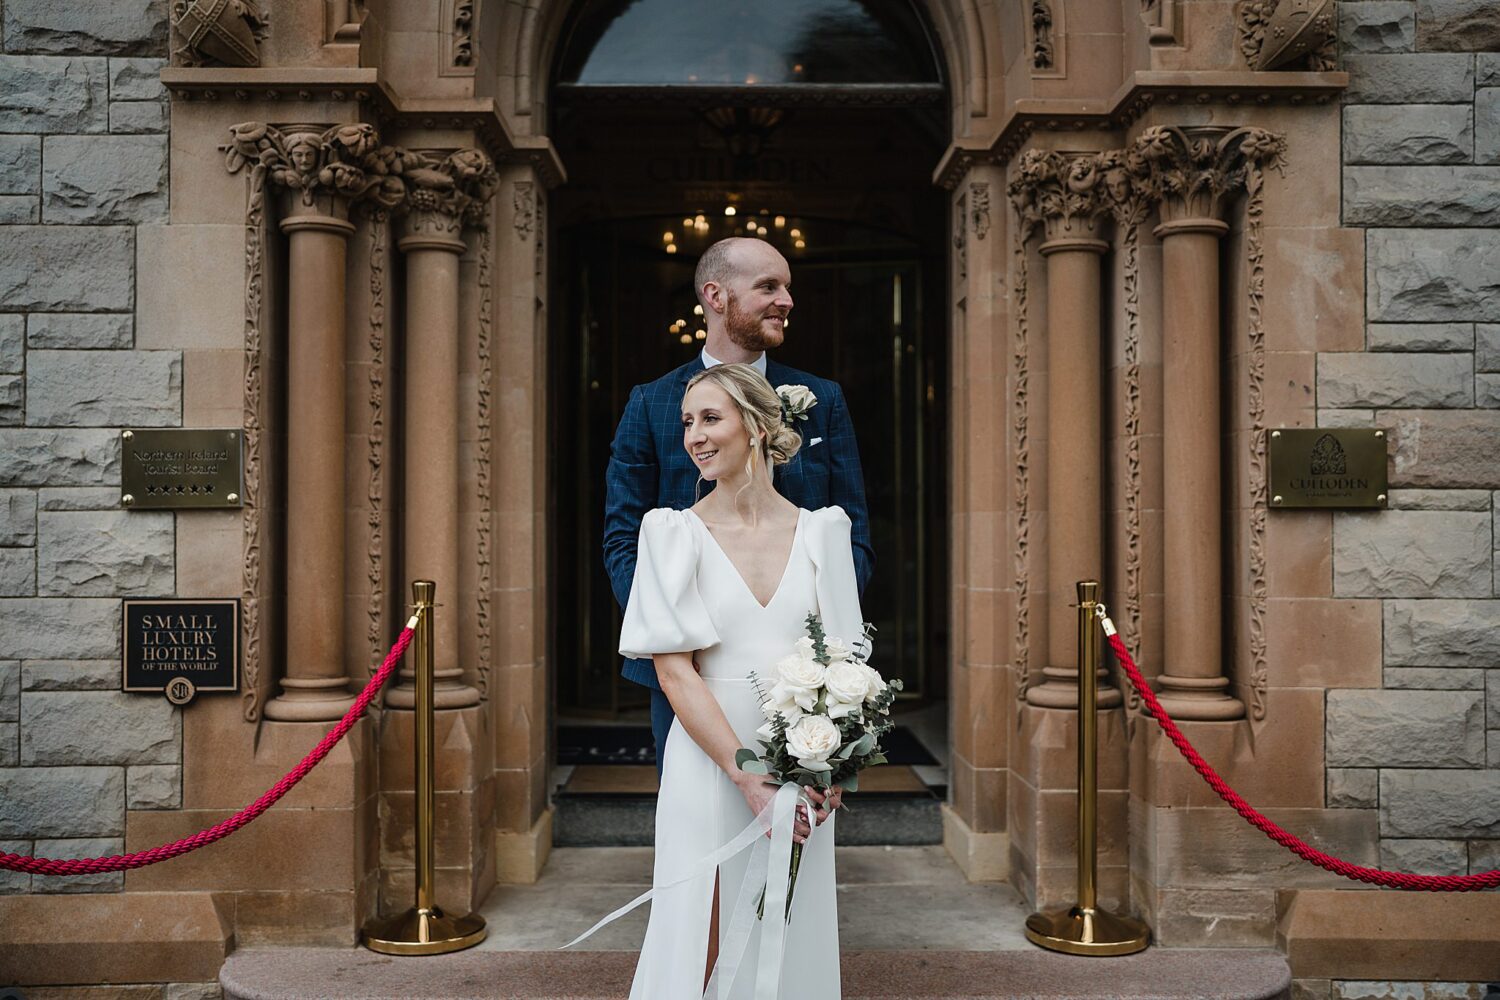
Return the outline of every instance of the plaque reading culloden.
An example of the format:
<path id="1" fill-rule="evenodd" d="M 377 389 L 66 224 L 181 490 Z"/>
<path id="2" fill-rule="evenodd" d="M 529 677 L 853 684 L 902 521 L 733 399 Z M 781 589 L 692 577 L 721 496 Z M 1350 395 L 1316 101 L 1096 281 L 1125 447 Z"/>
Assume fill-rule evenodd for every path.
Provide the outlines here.
<path id="1" fill-rule="evenodd" d="M 122 506 L 128 509 L 236 508 L 242 506 L 242 433 L 234 429 L 157 429 L 128 429 L 121 432 L 122 450 Z"/>
<path id="2" fill-rule="evenodd" d="M 122 601 L 122 690 L 129 692 L 163 693 L 175 704 L 184 704 L 200 692 L 237 691 L 239 676 L 239 598 L 216 599 L 169 599 L 147 600 L 129 599 Z"/>
<path id="3" fill-rule="evenodd" d="M 1295 428 L 1268 431 L 1269 483 L 1268 506 L 1272 509 L 1318 508 L 1381 509 L 1387 507 L 1387 436 L 1383 430 L 1364 428 Z"/>

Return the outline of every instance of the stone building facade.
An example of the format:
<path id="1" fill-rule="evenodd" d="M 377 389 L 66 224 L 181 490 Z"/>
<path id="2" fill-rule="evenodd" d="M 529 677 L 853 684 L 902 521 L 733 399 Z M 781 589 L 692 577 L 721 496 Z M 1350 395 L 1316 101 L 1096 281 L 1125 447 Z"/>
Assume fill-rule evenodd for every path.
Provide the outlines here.
<path id="1" fill-rule="evenodd" d="M 971 881 L 1011 881 L 1038 907 L 1066 902 L 1073 888 L 1073 581 L 1100 577 L 1117 623 L 1188 736 L 1248 800 L 1318 847 L 1361 864 L 1447 875 L 1500 869 L 1500 148 L 1500 14 L 1481 0 L 1120 0 L 914 1 L 945 66 L 950 143 L 931 180 L 948 195 L 948 466 L 951 777 L 944 845 Z M 548 537 L 549 372 L 550 200 L 569 175 L 551 136 L 554 66 L 575 6 L 558 0 L 294 0 L 231 4 L 209 23 L 196 3 L 5 0 L 0 17 L 0 851 L 68 858 L 143 849 L 219 822 L 283 774 L 346 707 L 402 624 L 406 580 L 428 576 L 450 600 L 438 620 L 441 898 L 474 907 L 496 882 L 534 880 L 551 846 Z M 166 996 L 192 996 L 234 946 L 353 943 L 362 920 L 406 905 L 412 880 L 409 686 L 269 814 L 223 843 L 162 866 L 80 880 L 0 874 L 0 983 L 169 983 Z M 1160 945 L 1280 948 L 1306 997 L 1374 997 L 1394 981 L 1434 996 L 1474 995 L 1500 972 L 1495 896 L 1379 893 L 1304 866 L 1224 808 L 1111 674 L 1101 695 L 1101 890 L 1105 904 L 1146 916 Z M 118 690 L 121 598 L 240 597 L 244 653 L 241 696 L 205 697 L 186 709 Z M 131 511 L 120 503 L 122 428 L 234 427 L 247 441 L 244 507 L 211 511 Z M 1389 509 L 1373 512 L 1271 511 L 1265 457 L 1271 429 L 1374 426 L 1389 435 Z M 1278 6 L 1325 19 L 1278 65 Z"/>

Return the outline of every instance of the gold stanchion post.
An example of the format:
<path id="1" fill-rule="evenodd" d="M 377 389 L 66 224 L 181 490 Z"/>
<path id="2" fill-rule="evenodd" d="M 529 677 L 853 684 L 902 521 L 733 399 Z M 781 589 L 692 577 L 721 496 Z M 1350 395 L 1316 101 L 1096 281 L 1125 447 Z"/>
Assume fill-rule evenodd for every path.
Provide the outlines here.
<path id="1" fill-rule="evenodd" d="M 1114 956 L 1131 954 L 1147 948 L 1151 930 L 1137 918 L 1115 915 L 1097 905 L 1097 675 L 1101 660 L 1099 628 L 1094 619 L 1098 610 L 1099 582 L 1093 581 L 1078 582 L 1078 675 L 1079 695 L 1078 776 L 1078 903 L 1070 908 L 1034 913 L 1026 920 L 1025 933 L 1029 941 L 1049 950 L 1084 956 Z"/>
<path id="2" fill-rule="evenodd" d="M 416 905 L 395 917 L 372 920 L 364 926 L 363 942 L 371 951 L 396 955 L 434 955 L 462 950 L 480 943 L 488 933 L 483 918 L 473 913 L 457 916 L 445 913 L 434 901 L 435 875 L 435 783 L 434 640 L 433 619 L 435 582 L 420 580 L 413 583 L 416 632 L 413 647 L 416 659 L 415 682 L 415 883 Z"/>

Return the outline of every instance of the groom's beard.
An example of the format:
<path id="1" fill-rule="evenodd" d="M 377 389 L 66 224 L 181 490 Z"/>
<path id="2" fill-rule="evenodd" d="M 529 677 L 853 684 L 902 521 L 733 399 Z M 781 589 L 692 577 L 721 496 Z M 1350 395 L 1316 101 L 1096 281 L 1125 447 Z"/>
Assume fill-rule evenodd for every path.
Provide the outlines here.
<path id="1" fill-rule="evenodd" d="M 741 309 L 735 296 L 731 291 L 727 297 L 725 320 L 726 334 L 735 345 L 749 352 L 762 352 L 779 346 L 783 341 L 783 335 L 780 329 L 769 329 L 762 324 L 763 315 L 755 315 Z"/>

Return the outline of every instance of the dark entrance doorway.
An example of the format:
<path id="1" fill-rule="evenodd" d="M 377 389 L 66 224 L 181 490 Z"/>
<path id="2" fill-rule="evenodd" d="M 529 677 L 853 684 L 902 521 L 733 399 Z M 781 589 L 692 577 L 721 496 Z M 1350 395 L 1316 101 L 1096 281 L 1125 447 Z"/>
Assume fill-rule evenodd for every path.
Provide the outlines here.
<path id="1" fill-rule="evenodd" d="M 621 678 L 615 648 L 620 616 L 601 563 L 605 468 L 609 445 L 629 391 L 697 356 L 702 347 L 691 273 L 701 251 L 728 235 L 760 236 L 790 261 L 795 305 L 778 360 L 840 381 L 848 400 L 863 462 L 877 565 L 863 608 L 878 629 L 876 663 L 885 674 L 902 677 L 910 700 L 931 701 L 945 697 L 948 619 L 946 425 L 947 352 L 946 197 L 930 180 L 947 142 L 942 86 L 917 79 L 909 67 L 891 69 L 890 86 L 835 81 L 812 92 L 801 86 L 732 85 L 728 77 L 699 85 L 588 85 L 585 67 L 564 57 L 549 130 L 570 175 L 551 200 L 553 248 L 549 355 L 552 453 L 553 659 L 560 719 L 645 720 L 647 691 Z M 594 10 L 580 15 L 578 32 L 611 31 L 620 25 Z M 836 37 L 818 43 L 837 56 Z"/>

